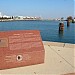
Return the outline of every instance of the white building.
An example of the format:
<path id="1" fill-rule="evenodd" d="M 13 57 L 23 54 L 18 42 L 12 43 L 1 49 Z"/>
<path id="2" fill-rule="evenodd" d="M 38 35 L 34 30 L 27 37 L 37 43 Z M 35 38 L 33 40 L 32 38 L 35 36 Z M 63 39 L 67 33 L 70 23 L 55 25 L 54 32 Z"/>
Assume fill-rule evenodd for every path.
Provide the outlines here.
<path id="1" fill-rule="evenodd" d="M 0 17 L 7 18 L 11 18 L 11 16 L 3 15 L 2 14 L 0 11 Z"/>
<path id="2" fill-rule="evenodd" d="M 3 18 L 12 18 L 10 16 L 4 15 Z"/>
<path id="3" fill-rule="evenodd" d="M 23 19 L 23 16 L 18 16 L 19 19 Z"/>
<path id="4" fill-rule="evenodd" d="M 0 11 L 0 17 L 2 17 L 2 13 Z"/>
<path id="5" fill-rule="evenodd" d="M 74 21 L 75 23 L 75 19 L 74 17 Z"/>

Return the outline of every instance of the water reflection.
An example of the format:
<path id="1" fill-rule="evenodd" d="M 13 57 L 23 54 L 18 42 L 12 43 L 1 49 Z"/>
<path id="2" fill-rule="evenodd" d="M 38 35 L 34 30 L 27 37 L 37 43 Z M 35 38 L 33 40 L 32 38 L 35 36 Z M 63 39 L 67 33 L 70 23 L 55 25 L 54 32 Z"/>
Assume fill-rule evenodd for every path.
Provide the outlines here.
<path id="1" fill-rule="evenodd" d="M 60 31 L 58 32 L 59 34 L 59 38 L 63 38 L 64 31 Z"/>
<path id="2" fill-rule="evenodd" d="M 69 32 L 70 28 L 70 25 L 67 25 L 67 29 Z"/>
<path id="3" fill-rule="evenodd" d="M 67 25 L 67 28 L 71 27 L 69 26 L 71 25 Z"/>
<path id="4" fill-rule="evenodd" d="M 68 23 L 67 21 L 67 27 L 71 26 L 70 25 L 69 21 Z"/>

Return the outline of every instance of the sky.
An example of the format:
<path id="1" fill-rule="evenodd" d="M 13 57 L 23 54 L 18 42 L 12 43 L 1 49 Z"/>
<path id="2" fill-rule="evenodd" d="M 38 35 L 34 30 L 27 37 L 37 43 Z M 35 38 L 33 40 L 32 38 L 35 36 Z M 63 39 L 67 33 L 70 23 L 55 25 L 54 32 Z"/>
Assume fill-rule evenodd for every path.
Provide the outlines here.
<path id="1" fill-rule="evenodd" d="M 75 12 L 74 8 L 75 10 L 74 6 L 75 8 L 74 2 L 75 4 L 75 0 L 0 0 L 0 12 L 2 12 L 4 14 L 11 16 L 19 16 L 17 15 L 24 16 L 38 16 L 44 18 L 58 18 L 62 17 L 66 18 L 68 16 L 73 16 L 74 17 Z"/>

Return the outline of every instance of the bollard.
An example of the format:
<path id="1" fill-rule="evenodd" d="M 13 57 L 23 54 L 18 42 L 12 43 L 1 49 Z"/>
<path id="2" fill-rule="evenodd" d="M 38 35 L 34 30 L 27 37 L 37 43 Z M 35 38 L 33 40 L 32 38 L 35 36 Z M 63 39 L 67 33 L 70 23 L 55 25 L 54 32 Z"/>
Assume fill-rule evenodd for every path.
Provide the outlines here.
<path id="1" fill-rule="evenodd" d="M 59 23 L 59 31 L 63 31 L 64 29 L 64 23 Z"/>

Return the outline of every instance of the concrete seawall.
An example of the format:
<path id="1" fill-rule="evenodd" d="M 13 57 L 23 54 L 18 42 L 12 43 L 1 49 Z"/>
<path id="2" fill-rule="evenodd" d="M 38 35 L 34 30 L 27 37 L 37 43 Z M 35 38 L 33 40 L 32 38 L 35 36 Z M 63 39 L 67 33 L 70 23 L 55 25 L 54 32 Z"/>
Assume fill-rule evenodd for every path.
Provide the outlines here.
<path id="1" fill-rule="evenodd" d="M 49 45 L 54 46 L 65 47 L 70 48 L 74 48 L 75 44 L 65 43 L 55 42 L 43 41 L 44 45 Z"/>
<path id="2" fill-rule="evenodd" d="M 64 74 L 71 75 L 75 75 L 75 74 L 71 74 L 74 73 L 75 73 L 75 47 L 74 49 L 75 45 L 75 44 L 63 43 L 53 42 L 43 41 L 45 52 L 45 59 L 44 64 L 35 65 L 22 67 L 10 69 L 4 70 L 0 70 L 0 74 L 3 75 L 11 75 L 9 74 L 14 75 L 19 75 L 17 74 L 21 75 L 23 74 L 26 75 L 66 75 Z"/>

